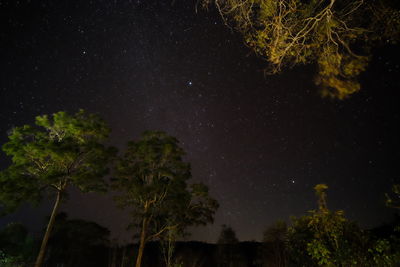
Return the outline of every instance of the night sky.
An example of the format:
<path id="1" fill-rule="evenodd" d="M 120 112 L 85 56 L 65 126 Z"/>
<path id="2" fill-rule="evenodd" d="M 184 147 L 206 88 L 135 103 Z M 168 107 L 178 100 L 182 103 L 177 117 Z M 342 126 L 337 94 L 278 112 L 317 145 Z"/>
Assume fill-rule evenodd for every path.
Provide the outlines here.
<path id="1" fill-rule="evenodd" d="M 163 130 L 179 139 L 192 166 L 193 180 L 206 183 L 220 204 L 214 225 L 193 229 L 191 239 L 215 242 L 222 224 L 232 225 L 240 240 L 260 240 L 264 229 L 279 219 L 288 221 L 291 215 L 302 215 L 316 207 L 313 185 L 325 182 L 328 186 L 328 206 L 333 209 L 344 209 L 346 216 L 367 228 L 376 226 L 392 218 L 394 211 L 384 206 L 385 194 L 394 182 L 400 182 L 398 165 L 400 150 L 399 135 L 400 57 L 396 46 L 386 46 L 376 50 L 368 71 L 361 76 L 362 91 L 349 99 L 342 101 L 321 98 L 312 80 L 315 67 L 311 65 L 298 67 L 274 76 L 265 76 L 263 72 L 266 62 L 256 56 L 244 45 L 240 35 L 227 28 L 215 11 L 195 10 L 196 0 L 78 1 L 0 1 L 0 22 L 4 29 L 0 33 L 0 144 L 7 142 L 7 132 L 14 126 L 33 123 L 35 116 L 60 111 L 76 112 L 80 108 L 100 114 L 112 128 L 111 144 L 122 149 L 128 140 L 137 139 L 144 130 Z M 116 209 L 111 195 L 81 194 L 71 189 L 70 198 L 62 207 L 71 217 L 92 220 L 111 229 L 113 237 L 126 241 L 131 240 L 132 233 L 124 231 L 129 219 L 126 212 Z M 0 227 L 13 220 L 22 222 L 35 232 L 39 232 L 50 210 L 53 200 L 49 199 L 36 209 L 24 205 L 17 213 L 0 219 Z M 3 153 L 0 157 L 0 168 L 7 168 L 9 161 Z"/>

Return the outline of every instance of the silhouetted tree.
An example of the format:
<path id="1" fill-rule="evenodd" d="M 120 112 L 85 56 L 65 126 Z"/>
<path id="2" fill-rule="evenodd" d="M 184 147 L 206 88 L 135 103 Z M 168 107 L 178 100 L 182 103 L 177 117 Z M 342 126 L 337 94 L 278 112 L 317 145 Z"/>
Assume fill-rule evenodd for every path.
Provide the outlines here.
<path id="1" fill-rule="evenodd" d="M 236 234 L 232 227 L 228 226 L 224 224 L 222 227 L 217 243 L 220 244 L 237 244 L 239 241 L 236 236 Z"/>
<path id="2" fill-rule="evenodd" d="M 54 226 L 52 235 L 49 241 L 50 255 L 49 262 L 55 265 L 62 264 L 66 266 L 76 267 L 81 266 L 87 267 L 92 266 L 96 266 L 103 260 L 104 262 L 107 258 L 107 254 L 101 252 L 107 252 L 107 247 L 109 244 L 109 230 L 101 226 L 94 222 L 86 221 L 78 219 L 68 219 L 66 212 L 57 215 Z"/>
<path id="3" fill-rule="evenodd" d="M 286 241 L 287 227 L 286 223 L 282 221 L 278 221 L 273 225 L 267 228 L 264 232 L 262 242 L 263 240 L 263 244 L 261 250 L 262 266 L 268 267 L 269 266 L 275 266 L 279 267 L 283 266 L 287 266 Z"/>
<path id="4" fill-rule="evenodd" d="M 217 243 L 217 260 L 218 266 L 223 267 L 230 267 L 241 266 L 243 260 L 239 245 L 239 240 L 237 239 L 235 231 L 231 227 L 226 225 L 222 225 L 222 227 Z"/>
<path id="5" fill-rule="evenodd" d="M 188 267 L 201 267 L 216 266 L 214 256 L 213 258 L 214 252 L 215 244 L 211 244 L 194 241 L 188 242 L 178 242 L 177 245 L 175 258 L 177 262 L 182 265 L 177 266 Z"/>
<path id="6" fill-rule="evenodd" d="M 187 181 L 191 178 L 190 165 L 183 161 L 184 151 L 178 145 L 178 140 L 163 132 L 151 131 L 143 134 L 141 140 L 129 143 L 125 155 L 119 159 L 116 168 L 116 177 L 113 181 L 113 187 L 121 193 L 115 199 L 120 206 L 131 208 L 132 218 L 136 221 L 131 225 L 140 228 L 139 247 L 136 266 L 140 267 L 146 242 L 154 239 L 167 238 L 175 238 L 175 233 L 182 233 L 187 226 L 205 224 L 213 221 L 213 217 L 218 205 L 216 201 L 209 196 L 207 187 L 202 184 L 193 184 L 188 186 Z"/>
<path id="7" fill-rule="evenodd" d="M 29 235 L 27 230 L 22 224 L 16 223 L 9 223 L 5 228 L 0 231 L 0 266 L 5 267 L 24 266 L 28 266 L 34 259 L 36 248 L 36 243 L 33 237 Z"/>
<path id="8" fill-rule="evenodd" d="M 109 130 L 105 123 L 98 116 L 86 113 L 82 110 L 72 116 L 64 112 L 57 112 L 50 117 L 46 115 L 36 117 L 35 126 L 26 125 L 14 128 L 8 136 L 9 141 L 3 145 L 3 150 L 12 160 L 12 165 L 0 173 L 0 202 L 4 210 L 9 212 L 14 210 L 23 202 L 29 201 L 38 202 L 44 194 L 50 193 L 56 195 L 56 200 L 42 242 L 35 266 L 42 267 L 47 244 L 55 219 L 60 204 L 65 197 L 68 186 L 75 186 L 84 192 L 95 191 L 104 191 L 106 187 L 102 177 L 107 174 L 110 156 L 114 153 L 114 149 L 107 148 L 102 144 L 108 136 Z"/>

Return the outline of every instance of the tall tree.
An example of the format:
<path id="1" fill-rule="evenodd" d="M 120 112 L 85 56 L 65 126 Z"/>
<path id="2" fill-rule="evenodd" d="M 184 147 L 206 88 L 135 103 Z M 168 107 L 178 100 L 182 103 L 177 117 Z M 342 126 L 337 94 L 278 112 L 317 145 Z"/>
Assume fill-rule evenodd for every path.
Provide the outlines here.
<path id="1" fill-rule="evenodd" d="M 276 223 L 266 229 L 263 234 L 261 253 L 262 266 L 266 267 L 270 266 L 283 267 L 287 266 L 287 256 L 285 244 L 286 244 L 287 228 L 287 224 L 283 221 L 277 221 Z"/>
<path id="2" fill-rule="evenodd" d="M 217 201 L 210 196 L 208 187 L 200 182 L 187 186 L 186 192 L 183 192 L 185 196 L 185 201 L 181 203 L 174 201 L 166 202 L 165 210 L 165 214 L 157 218 L 157 226 L 156 228 L 158 232 L 164 228 L 166 229 L 163 234 L 159 237 L 166 265 L 168 267 L 172 266 L 174 263 L 172 262 L 176 239 L 190 234 L 185 231 L 188 226 L 206 225 L 208 223 L 213 222 L 213 217 L 218 207 Z"/>
<path id="3" fill-rule="evenodd" d="M 217 256 L 218 266 L 223 267 L 234 267 L 241 266 L 242 262 L 242 255 L 239 246 L 239 241 L 237 237 L 235 232 L 232 227 L 226 225 L 222 225 L 221 231 L 217 241 Z"/>
<path id="4" fill-rule="evenodd" d="M 116 151 L 112 148 L 107 148 L 103 143 L 108 136 L 110 130 L 98 116 L 81 111 L 71 116 L 65 112 L 59 112 L 50 116 L 46 115 L 36 117 L 35 126 L 26 125 L 12 129 L 8 137 L 9 141 L 3 145 L 3 151 L 11 157 L 12 163 L 8 168 L 0 173 L 0 202 L 5 213 L 15 210 L 22 202 L 30 201 L 37 202 L 46 194 L 55 195 L 55 202 L 42 242 L 35 266 L 40 267 L 43 263 L 47 245 L 59 206 L 66 196 L 68 186 L 75 186 L 84 192 L 97 191 L 103 191 L 107 188 L 103 178 L 108 172 L 108 165 L 110 158 Z"/>
<path id="5" fill-rule="evenodd" d="M 190 165 L 183 161 L 184 151 L 178 145 L 177 139 L 159 131 L 150 131 L 143 134 L 141 140 L 129 142 L 125 155 L 119 159 L 116 168 L 116 177 L 113 181 L 114 188 L 121 193 L 115 199 L 121 207 L 130 207 L 134 221 L 132 225 L 140 229 L 139 248 L 135 267 L 140 267 L 142 260 L 145 245 L 148 241 L 159 238 L 168 233 L 182 232 L 188 225 L 205 224 L 213 221 L 213 216 L 218 206 L 217 202 L 209 196 L 207 187 L 202 184 L 195 184 L 188 186 L 187 181 L 191 178 Z"/>
<path id="6" fill-rule="evenodd" d="M 371 47 L 376 45 L 377 41 L 394 42 L 399 40 L 400 12 L 396 5 L 396 1 L 384 0 L 371 1 L 359 0 L 201 0 L 204 6 L 214 3 L 226 24 L 235 27 L 243 36 L 246 44 L 253 49 L 255 53 L 266 59 L 270 63 L 265 73 L 274 74 L 279 72 L 286 67 L 312 63 L 317 65 L 318 69 L 314 82 L 321 87 L 323 95 L 342 99 L 356 92 L 361 88 L 357 78 L 366 69 L 369 60 Z"/>

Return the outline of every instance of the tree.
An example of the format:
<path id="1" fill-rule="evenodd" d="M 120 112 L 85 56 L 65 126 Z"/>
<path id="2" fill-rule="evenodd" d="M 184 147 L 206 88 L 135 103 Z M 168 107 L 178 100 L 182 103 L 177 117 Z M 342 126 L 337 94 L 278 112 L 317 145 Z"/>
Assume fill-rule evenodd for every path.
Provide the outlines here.
<path id="1" fill-rule="evenodd" d="M 17 223 L 9 223 L 5 228 L 0 231 L 0 266 L 7 267 L 28 266 L 33 259 L 36 247 L 36 243 L 32 236 L 28 234 L 28 232 L 25 227 L 21 224 Z"/>
<path id="2" fill-rule="evenodd" d="M 173 255 L 175 248 L 175 243 L 178 237 L 190 235 L 185 231 L 188 226 L 206 225 L 208 223 L 213 222 L 213 217 L 218 207 L 217 201 L 210 196 L 208 187 L 201 183 L 196 183 L 188 186 L 185 193 L 186 197 L 184 198 L 187 200 L 181 203 L 175 201 L 165 202 L 164 211 L 164 215 L 155 218 L 157 227 L 156 228 L 158 233 L 164 228 L 165 230 L 163 234 L 159 236 L 160 241 L 165 263 L 167 267 L 173 266 L 177 266 L 181 263 L 173 262 Z"/>
<path id="3" fill-rule="evenodd" d="M 264 58 L 270 63 L 265 73 L 272 74 L 279 73 L 282 69 L 302 64 L 316 64 L 318 69 L 314 82 L 322 88 L 322 95 L 342 99 L 347 97 L 360 89 L 360 85 L 357 78 L 366 69 L 370 56 L 371 47 L 377 44 L 377 41 L 394 42 L 399 39 L 400 11 L 394 7 L 395 0 L 391 6 L 390 1 L 338 0 L 202 0 L 203 5 L 207 7 L 213 2 L 227 25 L 232 25 L 243 35 L 245 42 L 257 54 Z"/>
<path id="4" fill-rule="evenodd" d="M 243 260 L 241 252 L 239 246 L 239 241 L 237 237 L 235 232 L 232 227 L 226 225 L 222 225 L 222 228 L 217 242 L 218 266 L 225 267 L 229 267 L 240 266 Z"/>
<path id="5" fill-rule="evenodd" d="M 220 244 L 235 244 L 239 243 L 239 241 L 233 228 L 224 224 L 222 227 L 217 243 Z"/>
<path id="6" fill-rule="evenodd" d="M 394 184 L 392 187 L 392 194 L 386 194 L 386 204 L 390 207 L 398 209 L 400 209 L 400 184 Z"/>
<path id="7" fill-rule="evenodd" d="M 40 267 L 43 263 L 47 245 L 54 223 L 57 212 L 61 203 L 66 198 L 68 186 L 75 186 L 84 192 L 103 191 L 107 188 L 103 178 L 108 172 L 108 164 L 111 156 L 115 153 L 114 149 L 105 147 L 103 143 L 108 136 L 109 130 L 104 121 L 97 116 L 81 110 L 74 115 L 70 115 L 65 112 L 58 112 L 51 116 L 45 115 L 36 117 L 35 126 L 26 125 L 12 129 L 8 137 L 9 141 L 3 145 L 4 152 L 11 157 L 12 163 L 8 168 L 0 173 L 0 202 L 5 212 L 12 212 L 22 203 L 27 201 L 38 202 L 46 194 L 55 194 L 56 199 L 53 208 L 34 267 Z"/>
<path id="8" fill-rule="evenodd" d="M 395 266 L 399 261 L 400 257 L 394 240 L 380 239 L 376 238 L 366 231 L 360 229 L 357 224 L 346 219 L 343 211 L 332 211 L 327 208 L 326 194 L 327 186 L 323 184 L 318 184 L 315 189 L 318 200 L 318 210 L 312 210 L 309 215 L 304 216 L 292 219 L 292 226 L 288 228 L 287 245 L 291 261 L 295 264 L 301 266 Z"/>
<path id="9" fill-rule="evenodd" d="M 49 247 L 51 252 L 49 256 L 48 264 L 79 267 L 77 266 L 96 266 L 103 261 L 104 262 L 107 256 L 105 252 L 109 243 L 109 237 L 110 231 L 94 222 L 77 219 L 69 219 L 66 213 L 60 212 L 56 217 L 52 235 L 49 241 Z"/>
<path id="10" fill-rule="evenodd" d="M 129 142 L 126 153 L 117 161 L 113 186 L 120 193 L 116 198 L 117 203 L 122 207 L 130 207 L 134 221 L 131 225 L 140 229 L 139 248 L 136 263 L 137 267 L 141 266 L 142 259 L 145 245 L 148 241 L 162 238 L 167 233 L 174 234 L 174 232 L 180 233 L 188 226 L 208 223 L 213 221 L 213 216 L 218 206 L 217 202 L 209 196 L 207 187 L 202 184 L 194 184 L 188 186 L 187 181 L 191 178 L 190 165 L 183 161 L 184 151 L 178 145 L 177 139 L 159 131 L 148 131 L 143 134 L 141 140 Z"/>
<path id="11" fill-rule="evenodd" d="M 287 230 L 287 224 L 283 221 L 279 221 L 269 227 L 264 231 L 263 238 L 262 253 L 261 257 L 263 262 L 263 266 L 287 266 L 286 244 Z"/>
<path id="12" fill-rule="evenodd" d="M 326 193 L 327 186 L 323 184 L 315 185 L 315 189 L 318 200 L 318 210 L 310 211 L 310 215 L 304 216 L 297 219 L 293 217 L 293 225 L 288 230 L 288 245 L 289 251 L 292 261 L 303 266 L 369 266 L 370 259 L 368 257 L 368 240 L 366 234 L 354 223 L 347 220 L 344 216 L 343 211 L 332 211 L 327 208 Z"/>

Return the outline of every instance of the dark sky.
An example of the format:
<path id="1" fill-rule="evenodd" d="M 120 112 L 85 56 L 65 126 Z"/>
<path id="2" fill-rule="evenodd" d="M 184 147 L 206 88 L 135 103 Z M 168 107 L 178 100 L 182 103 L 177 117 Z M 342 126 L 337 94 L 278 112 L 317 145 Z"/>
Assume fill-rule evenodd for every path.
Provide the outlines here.
<path id="1" fill-rule="evenodd" d="M 275 76 L 263 76 L 265 62 L 250 52 L 239 36 L 227 28 L 215 12 L 195 11 L 195 1 L 172 0 L 102 1 L 0 1 L 0 20 L 3 29 L 0 33 L 1 52 L 0 71 L 0 144 L 6 143 L 8 130 L 14 126 L 33 123 L 35 116 L 64 110 L 74 112 L 81 108 L 100 114 L 113 129 L 112 144 L 122 148 L 128 140 L 137 139 L 144 130 L 163 130 L 179 139 L 193 168 L 193 181 L 205 182 L 220 205 L 214 225 L 195 229 L 191 238 L 214 242 L 222 224 L 232 225 L 241 240 L 259 240 L 265 227 L 280 219 L 288 221 L 291 215 L 301 215 L 316 207 L 313 186 L 318 183 L 325 183 L 329 185 L 328 197 L 330 209 L 343 209 L 349 219 L 356 220 L 364 227 L 372 227 L 390 219 L 393 211 L 384 206 L 384 195 L 395 181 L 399 182 L 399 105 L 400 73 L 398 47 L 386 46 L 375 51 L 369 70 L 361 77 L 362 91 L 349 99 L 342 101 L 322 99 L 312 82 L 314 66 L 302 66 Z M 131 234 L 124 231 L 130 217 L 115 208 L 110 196 L 84 195 L 72 191 L 69 199 L 62 208 L 73 218 L 77 217 L 95 221 L 111 229 L 114 237 L 129 241 Z M 51 199 L 36 209 L 22 207 L 16 214 L 0 219 L 0 226 L 12 220 L 24 222 L 31 230 L 38 232 L 50 210 Z M 2 153 L 1 168 L 5 168 L 9 162 Z"/>

